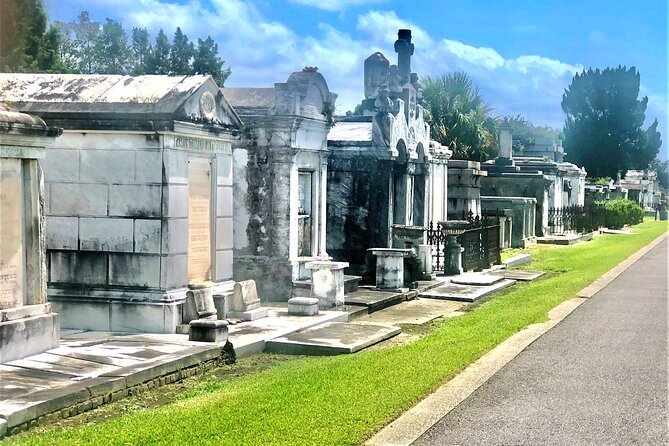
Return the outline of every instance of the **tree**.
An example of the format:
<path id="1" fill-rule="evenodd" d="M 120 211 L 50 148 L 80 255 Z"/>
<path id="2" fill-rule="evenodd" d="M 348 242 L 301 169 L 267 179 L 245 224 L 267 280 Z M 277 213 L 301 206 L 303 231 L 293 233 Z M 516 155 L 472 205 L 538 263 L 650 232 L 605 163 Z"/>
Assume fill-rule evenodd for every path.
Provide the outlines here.
<path id="1" fill-rule="evenodd" d="M 665 191 L 669 192 L 669 160 L 661 161 L 657 158 L 651 163 L 650 168 L 656 171 L 658 181 L 660 185 Z"/>
<path id="2" fill-rule="evenodd" d="M 76 21 L 69 24 L 74 34 L 74 38 L 72 48 L 72 58 L 76 60 L 75 70 L 79 73 L 93 74 L 98 71 L 96 46 L 99 38 L 101 26 L 99 22 L 91 22 L 88 11 L 82 11 L 77 17 Z"/>
<path id="3" fill-rule="evenodd" d="M 193 63 L 193 74 L 200 74 L 211 75 L 219 87 L 223 87 L 226 79 L 230 74 L 230 68 L 222 69 L 225 61 L 218 57 L 218 46 L 210 36 L 206 40 L 198 39 L 198 44 Z"/>
<path id="4" fill-rule="evenodd" d="M 643 132 L 642 141 L 639 152 L 636 156 L 637 161 L 634 167 L 636 168 L 645 169 L 648 165 L 654 161 L 659 152 L 662 143 L 661 134 L 657 129 L 658 125 L 658 121 L 656 118 L 653 123 Z"/>
<path id="5" fill-rule="evenodd" d="M 151 56 L 153 50 L 149 40 L 149 34 L 146 28 L 138 28 L 134 27 L 132 30 L 131 45 L 132 69 L 132 74 L 139 75 L 147 73 L 147 63 Z"/>
<path id="6" fill-rule="evenodd" d="M 485 101 L 479 92 L 478 88 L 467 74 L 462 71 L 433 78 L 428 76 L 421 80 L 423 96 L 431 117 L 431 137 L 443 145 L 450 145 L 455 144 L 454 158 L 484 161 L 496 155 L 497 146 L 497 122 L 491 115 L 492 109 Z"/>
<path id="7" fill-rule="evenodd" d="M 511 128 L 511 132 L 513 136 L 513 149 L 514 153 L 522 153 L 526 147 L 534 144 L 537 137 L 559 138 L 561 135 L 561 131 L 544 125 L 542 126 L 537 126 L 532 123 L 521 115 L 519 114 L 515 116 L 507 116 L 502 119 L 506 120 Z"/>
<path id="8" fill-rule="evenodd" d="M 65 70 L 59 56 L 59 52 L 53 46 L 59 42 L 57 31 L 51 28 L 47 31 L 47 17 L 42 0 L 3 0 L 0 4 L 0 69 L 4 71 L 58 71 Z"/>
<path id="9" fill-rule="evenodd" d="M 104 74 L 125 74 L 129 66 L 128 61 L 130 55 L 130 51 L 127 40 L 127 35 L 119 22 L 109 19 L 107 19 L 96 42 L 96 52 L 95 56 L 98 68 L 97 72 Z"/>
<path id="10" fill-rule="evenodd" d="M 629 69 L 619 66 L 618 68 L 590 69 L 574 76 L 572 82 L 563 95 L 562 108 L 567 115 L 564 130 L 565 139 L 564 144 L 568 159 L 578 165 L 585 167 L 589 175 L 596 177 L 615 177 L 619 169 L 623 174 L 629 169 L 646 169 L 657 153 L 659 135 L 655 127 L 646 133 L 642 130 L 648 98 L 639 99 L 640 75 L 633 66 Z"/>
<path id="11" fill-rule="evenodd" d="M 180 27 L 177 27 L 170 51 L 170 70 L 171 74 L 182 75 L 192 74 L 192 66 L 191 61 L 195 51 L 193 43 L 189 42 L 188 37 L 182 33 Z"/>
<path id="12" fill-rule="evenodd" d="M 63 39 L 59 27 L 55 26 L 51 26 L 45 34 L 43 38 L 43 49 L 38 59 L 38 67 L 40 71 L 54 73 L 68 73 L 72 71 L 67 64 L 61 59 L 60 49 Z"/>
<path id="13" fill-rule="evenodd" d="M 170 51 L 170 44 L 168 39 L 162 28 L 161 28 L 156 38 L 152 53 L 147 62 L 147 74 L 163 74 L 161 75 L 169 74 L 170 70 L 170 63 L 169 59 Z"/>

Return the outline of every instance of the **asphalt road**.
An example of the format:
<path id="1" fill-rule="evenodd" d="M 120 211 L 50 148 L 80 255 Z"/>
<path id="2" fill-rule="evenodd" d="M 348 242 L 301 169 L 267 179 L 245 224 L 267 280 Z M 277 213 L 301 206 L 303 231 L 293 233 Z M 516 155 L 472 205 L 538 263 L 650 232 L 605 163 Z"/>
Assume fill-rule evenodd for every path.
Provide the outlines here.
<path id="1" fill-rule="evenodd" d="M 669 239 L 665 239 L 602 290 L 579 307 L 563 321 L 532 344 L 459 405 L 416 440 L 416 445 L 668 445 L 668 293 L 667 264 Z"/>

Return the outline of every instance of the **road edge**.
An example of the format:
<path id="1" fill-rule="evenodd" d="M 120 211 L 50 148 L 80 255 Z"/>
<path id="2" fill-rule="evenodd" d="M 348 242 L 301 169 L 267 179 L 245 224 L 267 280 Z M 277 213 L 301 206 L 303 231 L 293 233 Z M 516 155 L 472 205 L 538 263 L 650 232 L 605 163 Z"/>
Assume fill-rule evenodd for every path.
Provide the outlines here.
<path id="1" fill-rule="evenodd" d="M 599 278 L 577 293 L 575 297 L 565 300 L 548 312 L 549 320 L 545 322 L 531 325 L 508 338 L 469 366 L 463 371 L 429 395 L 389 424 L 363 444 L 370 446 L 405 446 L 411 444 L 470 395 L 503 367 L 537 339 L 554 327 L 589 298 L 597 293 L 648 252 L 669 236 L 669 232 L 665 232 L 605 273 Z"/>

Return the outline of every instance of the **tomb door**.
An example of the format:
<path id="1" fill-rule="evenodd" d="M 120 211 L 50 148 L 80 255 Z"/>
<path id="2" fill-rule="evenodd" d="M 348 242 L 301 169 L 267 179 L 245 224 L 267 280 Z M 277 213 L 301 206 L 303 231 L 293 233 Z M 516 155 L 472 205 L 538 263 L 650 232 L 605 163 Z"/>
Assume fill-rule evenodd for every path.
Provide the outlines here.
<path id="1" fill-rule="evenodd" d="M 188 169 L 188 283 L 196 283 L 211 280 L 212 253 L 211 234 L 211 216 L 212 186 L 211 163 L 209 158 L 197 156 L 190 156 Z"/>
<path id="2" fill-rule="evenodd" d="M 298 256 L 312 256 L 312 241 L 313 237 L 312 230 L 314 223 L 314 218 L 312 214 L 313 206 L 313 172 L 309 171 L 299 171 L 298 182 Z"/>
<path id="3" fill-rule="evenodd" d="M 25 247 L 24 195 L 22 179 L 22 159 L 0 158 L 0 310 L 24 305 L 25 289 Z"/>

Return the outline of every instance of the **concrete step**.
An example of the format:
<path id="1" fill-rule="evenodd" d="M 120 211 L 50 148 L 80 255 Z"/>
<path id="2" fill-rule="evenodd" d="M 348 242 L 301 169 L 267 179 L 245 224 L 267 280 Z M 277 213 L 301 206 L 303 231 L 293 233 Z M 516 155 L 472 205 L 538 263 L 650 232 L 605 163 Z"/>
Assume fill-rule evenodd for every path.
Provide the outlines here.
<path id="1" fill-rule="evenodd" d="M 293 297 L 309 297 L 311 288 L 311 278 L 306 280 L 301 280 L 293 281 Z M 359 282 L 363 279 L 359 276 L 349 275 L 344 275 L 344 290 L 345 294 L 348 294 L 357 291 L 359 287 Z"/>
<path id="2" fill-rule="evenodd" d="M 368 308 L 369 313 L 397 304 L 405 300 L 404 294 L 400 292 L 389 292 L 375 291 L 364 289 L 360 289 L 352 293 L 345 295 L 345 305 L 351 305 L 364 306 Z"/>
<path id="3" fill-rule="evenodd" d="M 388 325 L 333 322 L 296 332 L 270 340 L 266 342 L 266 352 L 305 355 L 333 355 L 353 353 L 397 335 L 402 331 L 399 327 Z"/>

